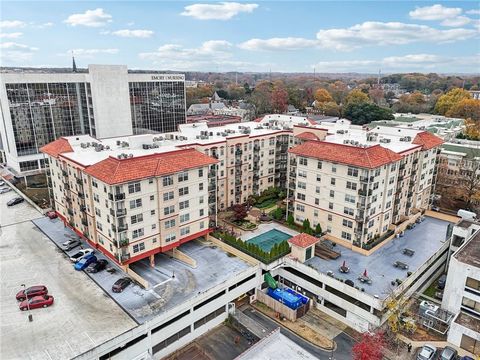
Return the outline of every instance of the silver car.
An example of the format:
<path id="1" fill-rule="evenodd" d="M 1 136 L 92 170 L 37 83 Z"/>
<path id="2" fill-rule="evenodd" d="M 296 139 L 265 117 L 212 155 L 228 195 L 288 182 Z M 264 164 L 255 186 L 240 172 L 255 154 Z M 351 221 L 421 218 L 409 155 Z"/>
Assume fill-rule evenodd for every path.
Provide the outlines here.
<path id="1" fill-rule="evenodd" d="M 1 188 L 0 189 L 0 194 L 6 193 L 12 190 L 11 188 L 7 187 L 3 187 Z"/>
<path id="2" fill-rule="evenodd" d="M 417 356 L 417 360 L 433 360 L 437 351 L 436 347 L 426 344 L 420 349 L 420 351 Z"/>

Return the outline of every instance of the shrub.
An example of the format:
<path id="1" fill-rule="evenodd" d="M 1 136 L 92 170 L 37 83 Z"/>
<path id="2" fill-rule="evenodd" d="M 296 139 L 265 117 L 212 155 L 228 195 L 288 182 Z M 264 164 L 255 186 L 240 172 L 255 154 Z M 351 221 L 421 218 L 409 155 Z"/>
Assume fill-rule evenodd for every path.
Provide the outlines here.
<path id="1" fill-rule="evenodd" d="M 320 235 L 322 233 L 322 229 L 320 225 L 321 224 L 317 224 L 315 229 L 315 233 L 316 235 Z"/>
<path id="2" fill-rule="evenodd" d="M 290 213 L 287 218 L 287 224 L 291 226 L 294 224 L 294 218 L 292 214 Z"/>

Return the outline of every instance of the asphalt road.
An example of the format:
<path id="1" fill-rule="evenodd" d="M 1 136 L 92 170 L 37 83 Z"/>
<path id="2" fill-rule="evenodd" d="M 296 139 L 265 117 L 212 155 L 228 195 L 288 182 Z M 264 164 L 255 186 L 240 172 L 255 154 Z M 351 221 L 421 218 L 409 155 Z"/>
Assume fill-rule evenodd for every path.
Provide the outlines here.
<path id="1" fill-rule="evenodd" d="M 308 342 L 294 333 L 282 326 L 280 329 L 281 333 L 321 360 L 327 360 L 331 359 L 331 352 L 322 350 Z M 345 334 L 342 333 L 333 339 L 337 343 L 337 347 L 333 355 L 334 360 L 352 360 L 351 349 L 355 341 Z M 256 310 L 251 308 L 245 308 L 243 313 L 259 323 L 267 329 L 267 331 L 272 331 L 280 326 L 279 324 Z"/>

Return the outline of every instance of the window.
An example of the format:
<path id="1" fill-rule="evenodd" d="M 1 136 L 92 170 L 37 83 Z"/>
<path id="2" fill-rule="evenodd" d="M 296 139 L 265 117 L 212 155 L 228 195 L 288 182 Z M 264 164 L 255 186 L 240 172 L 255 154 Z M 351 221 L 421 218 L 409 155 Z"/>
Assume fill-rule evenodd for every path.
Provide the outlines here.
<path id="1" fill-rule="evenodd" d="M 162 178 L 162 180 L 163 186 L 168 186 L 173 185 L 173 176 L 166 176 Z"/>
<path id="2" fill-rule="evenodd" d="M 190 220 L 190 216 L 187 212 L 187 214 L 184 214 L 180 215 L 180 219 L 179 222 L 182 223 L 186 222 Z"/>
<path id="3" fill-rule="evenodd" d="M 185 200 L 187 201 L 183 201 L 179 203 L 179 208 L 180 210 L 185 209 L 189 207 L 189 200 Z"/>
<path id="4" fill-rule="evenodd" d="M 347 175 L 349 176 L 358 177 L 358 169 L 354 168 L 350 168 L 350 166 L 347 170 Z"/>
<path id="5" fill-rule="evenodd" d="M 188 172 L 183 172 L 178 175 L 178 180 L 179 182 L 188 181 Z"/>
<path id="6" fill-rule="evenodd" d="M 347 240 L 351 240 L 351 234 L 343 231 L 342 230 L 341 237 Z"/>
<path id="7" fill-rule="evenodd" d="M 336 183 L 336 179 L 335 178 L 331 178 L 331 185 L 335 185 Z"/>
<path id="8" fill-rule="evenodd" d="M 154 195 L 150 195 L 150 200 L 153 201 L 154 199 Z"/>
<path id="9" fill-rule="evenodd" d="M 170 228 L 175 227 L 176 223 L 175 219 L 172 219 L 165 221 L 165 229 L 169 229 Z"/>
<path id="10" fill-rule="evenodd" d="M 149 184 L 153 184 L 154 180 L 155 179 L 151 178 L 149 180 Z"/>
<path id="11" fill-rule="evenodd" d="M 348 207 L 344 207 L 344 214 L 351 216 L 355 215 L 354 214 L 354 209 Z"/>
<path id="12" fill-rule="evenodd" d="M 151 215 L 155 215 L 155 210 L 152 210 L 150 211 Z"/>
<path id="13" fill-rule="evenodd" d="M 168 201 L 174 199 L 174 192 L 172 191 L 164 193 L 163 194 L 163 201 Z"/>
<path id="14" fill-rule="evenodd" d="M 133 252 L 136 253 L 140 251 L 146 250 L 145 249 L 145 247 L 144 242 L 142 242 L 138 244 L 134 244 L 133 247 Z"/>
<path id="15" fill-rule="evenodd" d="M 319 194 L 320 194 L 320 187 L 318 186 L 316 186 L 316 193 Z"/>
<path id="16" fill-rule="evenodd" d="M 173 205 L 169 206 L 164 208 L 164 215 L 168 215 L 175 212 L 175 206 Z"/>
<path id="17" fill-rule="evenodd" d="M 165 236 L 165 241 L 168 242 L 174 241 L 176 238 L 176 234 L 174 233 L 172 233 Z"/>
<path id="18" fill-rule="evenodd" d="M 297 193 L 297 199 L 305 201 L 305 194 Z"/>
<path id="19" fill-rule="evenodd" d="M 296 210 L 300 212 L 304 212 L 305 210 L 305 206 L 300 204 L 297 204 L 296 206 Z"/>
<path id="20" fill-rule="evenodd" d="M 142 222 L 143 220 L 143 214 L 139 214 L 131 216 L 131 223 L 134 224 L 139 223 L 137 222 Z"/>
<path id="21" fill-rule="evenodd" d="M 141 190 L 141 187 L 140 182 L 135 182 L 137 183 L 132 183 L 128 184 L 128 190 L 129 194 L 130 194 L 142 191 Z"/>
<path id="22" fill-rule="evenodd" d="M 200 209 L 199 211 L 199 215 L 200 217 L 204 216 L 204 209 Z"/>
<path id="23" fill-rule="evenodd" d="M 142 199 L 134 199 L 136 200 L 131 200 L 130 203 L 130 209 L 133 209 L 138 208 L 142 206 Z"/>
<path id="24" fill-rule="evenodd" d="M 370 228 L 374 226 L 374 220 L 370 220 L 372 221 L 369 221 L 368 226 L 368 228 Z"/>
<path id="25" fill-rule="evenodd" d="M 315 205 L 319 205 L 319 199 L 317 198 L 315 198 Z"/>
<path id="26" fill-rule="evenodd" d="M 336 169 L 337 171 L 336 166 L 337 165 L 332 165 L 331 171 L 333 172 L 331 173 L 336 173 Z"/>
<path id="27" fill-rule="evenodd" d="M 329 196 L 333 198 L 335 194 L 334 190 L 330 190 L 329 195 Z"/>
<path id="28" fill-rule="evenodd" d="M 317 166 L 318 169 L 322 169 L 322 162 L 320 161 L 318 161 Z"/>
<path id="29" fill-rule="evenodd" d="M 347 187 L 347 189 L 356 190 L 357 188 L 357 183 L 352 183 L 354 182 L 347 181 L 346 189 Z"/>
<path id="30" fill-rule="evenodd" d="M 180 235 L 182 236 L 186 235 L 190 233 L 190 228 L 188 225 L 187 227 L 181 228 L 180 231 Z"/>
<path id="31" fill-rule="evenodd" d="M 349 227 L 347 228 L 352 228 L 353 226 L 353 222 L 345 219 L 343 219 L 342 224 L 344 226 Z"/>
<path id="32" fill-rule="evenodd" d="M 299 170 L 298 172 L 298 176 L 301 177 L 306 178 L 307 176 L 307 172 L 303 170 Z"/>
<path id="33" fill-rule="evenodd" d="M 156 224 L 152 224 L 151 228 L 152 230 L 156 229 Z M 155 242 L 155 239 L 153 239 L 154 241 L 152 242 Z"/>
<path id="34" fill-rule="evenodd" d="M 298 184 L 298 188 L 301 189 L 306 189 L 306 183 L 304 182 L 300 182 L 299 180 Z"/>
<path id="35" fill-rule="evenodd" d="M 331 202 L 329 202 L 329 209 L 332 210 L 333 210 L 334 206 L 335 205 Z"/>
<path id="36" fill-rule="evenodd" d="M 469 277 L 467 277 L 466 280 L 465 286 L 471 289 L 473 289 L 477 291 L 480 291 L 480 281 Z"/>
<path id="37" fill-rule="evenodd" d="M 321 176 L 322 175 L 318 174 L 316 176 L 316 181 L 321 182 Z"/>
<path id="38" fill-rule="evenodd" d="M 351 203 L 355 203 L 355 201 L 356 197 L 352 195 L 346 194 L 345 197 L 345 201 Z"/>
<path id="39" fill-rule="evenodd" d="M 203 177 L 203 174 L 204 170 L 203 169 L 199 169 L 198 172 L 198 177 Z"/>
<path id="40" fill-rule="evenodd" d="M 204 196 L 200 196 L 199 199 L 199 204 L 203 204 L 204 202 Z"/>
<path id="41" fill-rule="evenodd" d="M 333 218 L 332 214 L 328 214 L 327 216 L 327 220 L 331 222 L 333 219 Z"/>
<path id="42" fill-rule="evenodd" d="M 299 164 L 302 165 L 303 165 L 307 166 L 308 164 L 308 162 L 306 158 L 300 157 L 299 160 Z"/>
<path id="43" fill-rule="evenodd" d="M 199 183 L 199 191 L 205 190 L 204 189 L 204 183 Z"/>
<path id="44" fill-rule="evenodd" d="M 134 230 L 132 232 L 132 239 L 135 239 L 144 235 L 144 229 L 142 228 Z"/>
<path id="45" fill-rule="evenodd" d="M 202 229 L 205 227 L 205 223 L 202 221 L 201 223 L 200 221 L 199 228 Z"/>
<path id="46" fill-rule="evenodd" d="M 184 188 L 179 188 L 179 196 L 181 196 L 188 195 L 189 193 L 189 188 L 187 187 L 182 187 Z"/>

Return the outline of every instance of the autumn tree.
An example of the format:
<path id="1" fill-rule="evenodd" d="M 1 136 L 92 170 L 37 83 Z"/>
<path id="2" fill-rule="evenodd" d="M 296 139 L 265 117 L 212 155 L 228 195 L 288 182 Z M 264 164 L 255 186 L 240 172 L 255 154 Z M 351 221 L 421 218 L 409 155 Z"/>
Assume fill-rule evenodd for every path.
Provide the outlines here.
<path id="1" fill-rule="evenodd" d="M 447 111 L 446 115 L 452 117 L 456 117 L 466 119 L 471 119 L 476 121 L 480 120 L 480 100 L 476 99 L 468 98 L 464 98 L 451 106 L 449 110 Z"/>
<path id="2" fill-rule="evenodd" d="M 344 105 L 355 104 L 366 103 L 370 102 L 370 100 L 367 94 L 358 89 L 353 89 L 346 97 L 344 103 Z"/>
<path id="3" fill-rule="evenodd" d="M 274 113 L 286 113 L 288 108 L 288 103 L 289 95 L 286 89 L 283 87 L 277 86 L 273 91 L 271 95 L 271 106 Z"/>
<path id="4" fill-rule="evenodd" d="M 386 343 L 383 332 L 377 332 L 373 333 L 365 332 L 362 336 L 361 340 L 352 347 L 352 354 L 354 360 L 381 360 L 383 359 Z"/>
<path id="5" fill-rule="evenodd" d="M 380 88 L 376 87 L 370 89 L 368 94 L 370 98 L 375 104 L 380 105 L 385 103 L 384 91 Z"/>
<path id="6" fill-rule="evenodd" d="M 400 96 L 399 101 L 395 103 L 392 107 L 393 111 L 404 113 L 412 113 L 417 114 L 423 112 L 428 112 L 431 106 L 430 105 L 425 98 L 425 96 L 419 92 L 415 92 L 411 94 L 404 94 Z"/>
<path id="7" fill-rule="evenodd" d="M 327 102 L 323 104 L 322 103 L 321 109 L 324 115 L 330 116 L 341 117 L 341 110 L 342 110 L 341 106 L 336 103 L 332 101 L 333 102 Z"/>
<path id="8" fill-rule="evenodd" d="M 236 204 L 232 206 L 233 215 L 232 216 L 233 220 L 237 222 L 240 222 L 244 220 L 248 214 L 248 212 L 245 205 L 241 204 Z"/>
<path id="9" fill-rule="evenodd" d="M 455 106 L 463 100 L 472 98 L 469 92 L 460 88 L 454 88 L 443 95 L 440 96 L 435 106 L 435 111 L 439 114 L 443 115 L 447 115 L 450 111 Z"/>
<path id="10" fill-rule="evenodd" d="M 343 102 L 349 91 L 348 87 L 344 82 L 340 81 L 335 81 L 334 83 L 330 84 L 329 83 L 328 90 L 329 92 L 336 103 L 339 104 L 343 103 Z"/>
<path id="11" fill-rule="evenodd" d="M 315 98 L 316 106 L 319 107 L 324 103 L 331 102 L 333 102 L 334 101 L 331 95 L 326 89 L 321 88 L 317 90 L 316 91 L 314 97 Z"/>
<path id="12" fill-rule="evenodd" d="M 257 115 L 260 115 L 272 112 L 271 100 L 271 96 L 273 89 L 273 84 L 269 81 L 260 81 L 256 86 L 250 97 L 250 101 L 256 106 Z"/>

